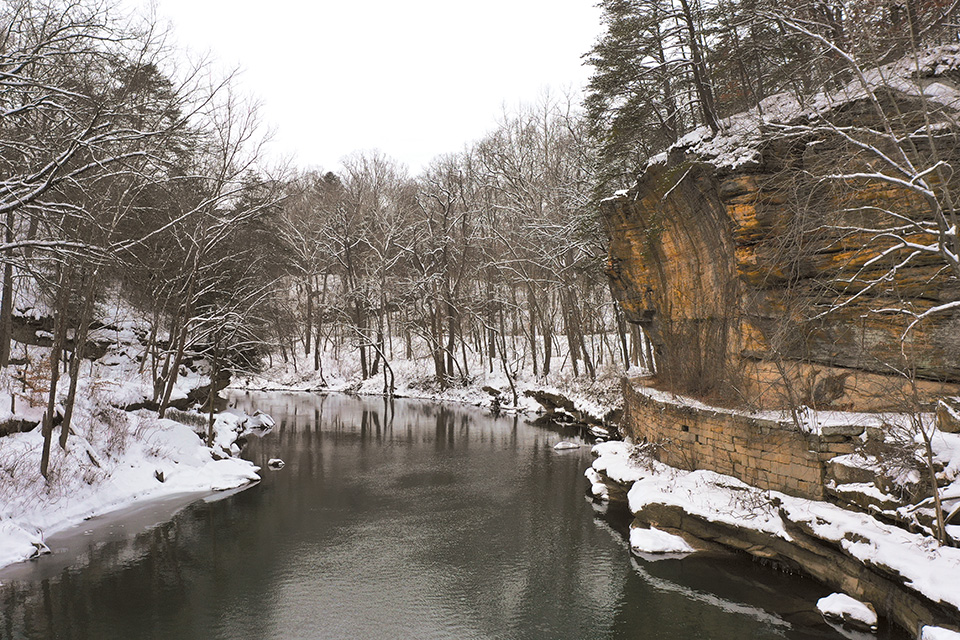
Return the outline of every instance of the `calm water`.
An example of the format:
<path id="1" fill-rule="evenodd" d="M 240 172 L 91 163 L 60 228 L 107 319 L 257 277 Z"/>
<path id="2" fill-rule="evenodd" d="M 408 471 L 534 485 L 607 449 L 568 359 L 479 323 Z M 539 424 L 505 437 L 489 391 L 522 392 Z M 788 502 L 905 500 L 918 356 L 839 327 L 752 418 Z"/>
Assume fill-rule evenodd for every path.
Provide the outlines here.
<path id="1" fill-rule="evenodd" d="M 0 638 L 312 639 L 624 638 L 726 639 L 839 637 L 813 611 L 815 601 L 829 591 L 737 558 L 694 558 L 647 563 L 630 558 L 623 535 L 624 514 L 603 513 L 585 498 L 583 472 L 590 460 L 589 447 L 557 453 L 551 445 L 574 434 L 545 430 L 512 418 L 494 419 L 479 410 L 416 402 L 300 394 L 253 394 L 234 397 L 241 406 L 264 409 L 277 419 L 277 429 L 261 441 L 253 440 L 244 454 L 262 466 L 273 456 L 286 460 L 281 471 L 263 470 L 261 484 L 218 500 L 196 502 L 167 518 L 184 500 L 151 505 L 86 527 L 51 542 L 58 554 L 0 572 Z"/>

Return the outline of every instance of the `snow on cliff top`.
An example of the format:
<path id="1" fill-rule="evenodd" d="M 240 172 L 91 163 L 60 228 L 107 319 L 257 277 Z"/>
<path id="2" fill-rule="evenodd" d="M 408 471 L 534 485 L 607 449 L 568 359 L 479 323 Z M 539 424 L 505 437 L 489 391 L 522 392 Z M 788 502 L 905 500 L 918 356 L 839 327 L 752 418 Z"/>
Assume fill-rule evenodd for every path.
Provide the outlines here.
<path id="1" fill-rule="evenodd" d="M 872 91 L 880 87 L 888 87 L 908 96 L 919 97 L 953 112 L 960 112 L 960 91 L 946 74 L 960 69 L 960 45 L 946 45 L 925 50 L 915 57 L 911 55 L 889 64 L 863 71 L 862 78 L 855 78 L 838 91 L 816 93 L 803 103 L 788 91 L 762 99 L 758 107 L 722 119 L 720 131 L 715 135 L 704 125 L 685 135 L 666 151 L 650 158 L 648 166 L 666 163 L 671 151 L 683 151 L 709 161 L 718 168 L 735 169 L 761 160 L 758 148 L 762 138 L 761 128 L 813 125 L 824 115 L 838 106 L 868 97 L 867 86 Z M 622 197 L 625 193 L 618 192 L 614 197 Z"/>

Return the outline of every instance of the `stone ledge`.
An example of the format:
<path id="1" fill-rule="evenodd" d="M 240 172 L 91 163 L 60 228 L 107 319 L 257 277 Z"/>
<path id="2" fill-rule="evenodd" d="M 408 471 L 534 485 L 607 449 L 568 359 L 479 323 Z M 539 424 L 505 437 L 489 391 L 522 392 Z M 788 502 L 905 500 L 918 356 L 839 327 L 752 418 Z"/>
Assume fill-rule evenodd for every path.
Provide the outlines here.
<path id="1" fill-rule="evenodd" d="M 766 490 L 773 490 L 800 497 L 822 500 L 826 497 L 825 484 L 836 472 L 828 462 L 836 456 L 855 452 L 859 449 L 864 427 L 857 425 L 840 425 L 824 428 L 822 434 L 805 433 L 797 429 L 792 422 L 753 415 L 694 402 L 672 403 L 636 387 L 626 378 L 623 382 L 625 405 L 622 427 L 625 434 L 632 436 L 635 440 L 659 443 L 658 459 L 669 465 L 686 470 L 704 469 L 736 477 Z"/>

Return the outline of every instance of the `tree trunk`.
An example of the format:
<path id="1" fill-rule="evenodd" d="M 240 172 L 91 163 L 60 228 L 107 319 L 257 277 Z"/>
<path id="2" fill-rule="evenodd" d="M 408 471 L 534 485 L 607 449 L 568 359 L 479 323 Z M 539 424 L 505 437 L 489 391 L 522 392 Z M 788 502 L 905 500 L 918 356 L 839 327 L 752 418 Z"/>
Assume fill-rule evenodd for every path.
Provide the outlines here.
<path id="1" fill-rule="evenodd" d="M 93 311 L 93 286 L 96 273 L 91 276 L 84 275 L 83 279 L 84 283 L 83 290 L 84 300 L 78 325 L 75 330 L 73 355 L 71 360 L 69 373 L 70 379 L 67 397 L 65 401 L 63 421 L 61 425 L 59 444 L 61 448 L 65 450 L 70 429 L 80 370 L 90 323 Z"/>
<path id="2" fill-rule="evenodd" d="M 627 335 L 624 315 L 619 302 L 614 302 L 614 310 L 616 318 L 617 329 L 621 347 L 623 360 L 625 369 L 630 369 L 630 355 L 627 340 Z"/>
<path id="3" fill-rule="evenodd" d="M 9 363 L 11 350 L 12 334 L 13 292 L 13 254 L 12 249 L 7 249 L 3 271 L 2 296 L 0 303 L 0 367 L 6 367 Z M 5 242 L 9 244 L 13 242 L 13 234 L 14 214 L 11 209 L 6 216 Z"/>
<path id="4" fill-rule="evenodd" d="M 569 291 L 564 291 L 562 298 L 563 312 L 568 351 L 575 378 L 580 377 L 578 362 L 580 349 L 577 334 L 578 329 L 574 325 L 574 319 L 572 313 L 570 295 Z"/>
<path id="5" fill-rule="evenodd" d="M 162 420 L 169 405 L 171 395 L 179 375 L 179 368 L 182 361 L 188 336 L 189 320 L 192 312 L 193 280 L 188 288 L 188 295 L 182 311 L 182 317 L 179 323 L 180 332 L 176 344 L 176 351 L 172 361 L 171 366 L 158 411 L 158 415 Z"/>
<path id="6" fill-rule="evenodd" d="M 65 340 L 67 319 L 67 308 L 69 300 L 68 288 L 70 278 L 62 266 L 57 297 L 54 334 L 54 338 L 50 358 L 50 386 L 47 404 L 42 423 L 42 431 L 43 443 L 40 468 L 41 474 L 45 479 L 49 480 L 48 474 L 53 424 L 55 415 L 57 388 L 60 375 L 60 360 Z"/>
<path id="7" fill-rule="evenodd" d="M 545 314 L 541 314 L 541 331 L 543 339 L 543 360 L 542 375 L 545 380 L 549 376 L 551 368 L 553 341 L 553 320 Z M 551 303 L 548 298 L 548 305 Z"/>
<path id="8" fill-rule="evenodd" d="M 155 381 L 156 364 L 155 351 L 157 328 L 157 319 L 155 314 L 151 327 L 143 357 L 138 367 L 138 373 L 142 374 L 146 366 L 147 360 L 152 356 L 153 365 L 151 369 L 153 374 L 153 378 Z"/>
<path id="9" fill-rule="evenodd" d="M 365 344 L 366 340 L 366 332 L 365 319 L 360 302 L 358 301 L 354 303 L 355 320 L 359 335 L 359 353 L 361 364 L 362 379 L 366 380 L 370 376 L 369 371 L 366 348 Z"/>
<path id="10" fill-rule="evenodd" d="M 320 371 L 321 382 L 325 385 L 326 383 L 323 378 L 321 363 L 321 341 L 323 321 L 323 311 L 326 306 L 326 300 L 329 274 L 324 272 L 323 283 L 321 293 L 320 308 L 319 317 L 315 320 L 316 332 L 314 344 L 314 371 Z"/>
<path id="11" fill-rule="evenodd" d="M 434 361 L 436 378 L 442 389 L 446 389 L 448 382 L 444 356 L 442 346 L 442 327 L 440 318 L 441 314 L 440 304 L 438 301 L 436 305 L 432 305 L 431 314 L 431 333 L 430 342 L 431 354 Z"/>
<path id="12" fill-rule="evenodd" d="M 507 364 L 507 354 L 505 334 L 505 322 L 503 309 L 501 306 L 500 313 L 500 350 L 502 367 L 511 389 L 514 407 L 518 406 L 518 394 L 510 371 Z"/>
<path id="13" fill-rule="evenodd" d="M 452 376 L 455 365 L 455 352 L 457 331 L 456 320 L 456 312 L 452 303 L 448 300 L 446 303 L 447 328 L 448 328 L 446 352 L 447 364 L 446 366 L 448 375 Z"/>
<path id="14" fill-rule="evenodd" d="M 215 435 L 214 427 L 215 423 L 216 385 L 220 370 L 219 341 L 219 334 L 215 339 L 212 357 L 211 377 L 207 401 L 208 405 L 208 425 L 206 443 L 208 447 L 213 447 Z"/>
<path id="15" fill-rule="evenodd" d="M 709 84 L 709 80 L 699 41 L 697 24 L 690 6 L 690 0 L 680 0 L 681 7 L 688 36 L 688 45 L 691 55 L 691 66 L 695 89 L 700 103 L 704 121 L 709 127 L 713 133 L 717 133 L 720 127 L 714 101 L 712 88 Z"/>
<path id="16" fill-rule="evenodd" d="M 533 374 L 535 378 L 539 378 L 539 369 L 537 355 L 538 355 L 537 342 L 537 332 L 536 328 L 539 321 L 539 314 L 535 296 L 528 282 L 527 289 L 529 319 L 529 331 L 527 332 L 531 351 Z"/>
<path id="17" fill-rule="evenodd" d="M 158 376 L 154 373 L 154 392 L 153 401 L 157 402 L 161 400 L 169 375 L 172 356 L 176 341 L 180 331 L 180 314 L 179 311 L 171 318 L 171 324 L 166 347 L 164 361 L 162 368 Z"/>
<path id="18" fill-rule="evenodd" d="M 305 356 L 309 356 L 311 352 L 311 345 L 313 321 L 313 298 L 314 294 L 313 287 L 312 276 L 307 278 L 306 293 L 306 324 L 305 337 Z"/>

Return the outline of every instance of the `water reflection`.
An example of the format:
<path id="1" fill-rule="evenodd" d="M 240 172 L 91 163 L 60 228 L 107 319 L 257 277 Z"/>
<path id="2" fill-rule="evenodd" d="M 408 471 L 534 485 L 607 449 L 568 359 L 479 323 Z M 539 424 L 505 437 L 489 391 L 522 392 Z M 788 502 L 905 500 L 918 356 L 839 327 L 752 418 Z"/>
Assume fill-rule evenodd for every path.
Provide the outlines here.
<path id="1" fill-rule="evenodd" d="M 623 514 L 596 513 L 583 495 L 583 470 L 590 461 L 589 448 L 556 453 L 552 444 L 577 435 L 547 431 L 512 417 L 492 418 L 474 409 L 408 401 L 277 393 L 234 396 L 233 403 L 273 413 L 278 425 L 264 440 L 252 440 L 245 454 L 264 468 L 262 484 L 219 501 L 195 503 L 170 520 L 137 535 L 113 538 L 98 532 L 69 566 L 58 566 L 48 557 L 14 573 L 0 572 L 0 638 L 776 638 L 839 638 L 815 617 L 794 616 L 794 609 L 808 612 L 824 590 L 732 560 L 689 560 L 631 564 L 622 534 Z M 280 472 L 266 469 L 267 460 L 278 456 L 287 463 Z"/>

